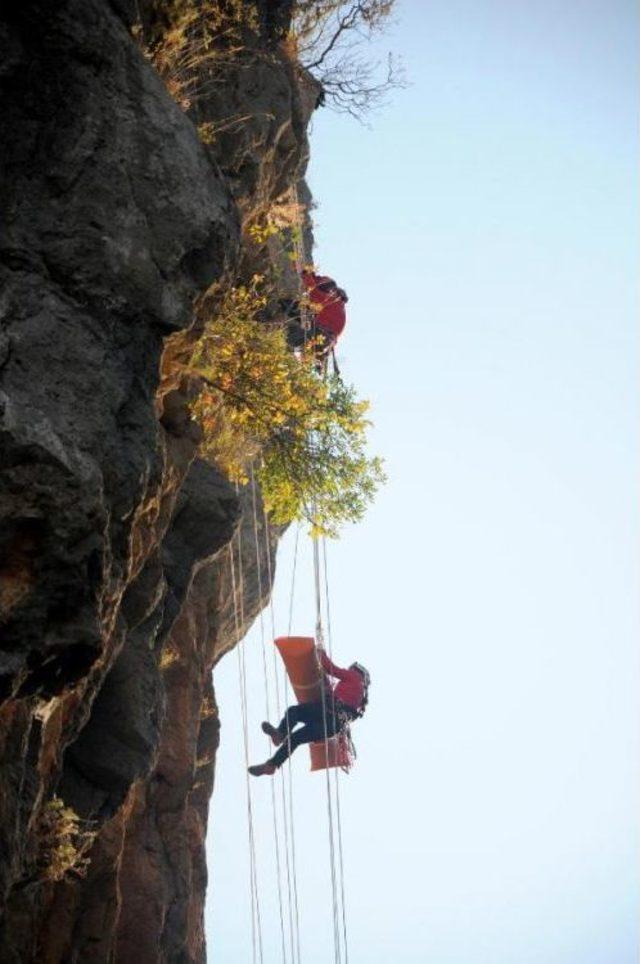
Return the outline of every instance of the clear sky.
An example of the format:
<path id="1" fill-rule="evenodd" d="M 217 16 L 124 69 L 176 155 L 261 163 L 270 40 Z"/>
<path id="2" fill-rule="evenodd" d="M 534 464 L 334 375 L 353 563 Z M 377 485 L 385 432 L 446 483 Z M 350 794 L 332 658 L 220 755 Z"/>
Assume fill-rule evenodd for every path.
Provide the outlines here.
<path id="1" fill-rule="evenodd" d="M 374 402 L 373 448 L 386 457 L 389 482 L 363 524 L 346 532 L 329 552 L 334 656 L 340 664 L 360 659 L 373 673 L 369 711 L 353 729 L 359 755 L 355 771 L 340 780 L 350 964 L 637 964 L 639 956 L 638 781 L 638 403 L 637 8 L 625 0 L 399 0 L 398 22 L 380 47 L 402 54 L 411 83 L 367 129 L 322 110 L 315 116 L 310 181 L 318 202 L 316 263 L 349 291 L 349 326 L 339 350 L 343 374 Z M 223 728 L 209 838 L 208 952 L 215 964 L 243 964 L 251 958 L 246 809 L 236 655 L 231 654 L 215 673 Z M 309 772 L 304 747 L 293 761 L 302 961 L 321 964 L 334 959 L 324 777 Z M 281 962 L 269 781 L 252 782 L 265 962 Z M 259 627 L 247 639 L 252 763 L 267 756 L 258 722 L 265 716 Z M 309 546 L 303 544 L 293 629 L 311 635 L 314 619 Z M 278 558 L 277 632 L 286 633 L 291 564 L 291 532 Z"/>

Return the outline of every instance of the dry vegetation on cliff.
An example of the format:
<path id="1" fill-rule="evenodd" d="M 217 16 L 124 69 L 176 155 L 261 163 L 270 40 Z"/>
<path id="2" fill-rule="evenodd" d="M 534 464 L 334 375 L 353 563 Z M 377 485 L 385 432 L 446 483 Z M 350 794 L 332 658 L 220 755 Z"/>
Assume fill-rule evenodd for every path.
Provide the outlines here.
<path id="1" fill-rule="evenodd" d="M 319 102 L 361 120 L 384 102 L 390 90 L 404 84 L 403 71 L 390 53 L 384 65 L 370 59 L 366 49 L 371 39 L 386 28 L 394 11 L 396 0 L 292 0 L 288 3 L 274 3 L 271 16 L 281 51 L 290 59 L 295 68 L 313 77 L 317 81 Z M 146 54 L 164 79 L 170 93 L 184 110 L 189 110 L 218 83 L 225 69 L 241 60 L 248 64 L 257 55 L 263 58 L 271 54 L 266 48 L 259 49 L 250 41 L 268 29 L 269 16 L 261 16 L 257 4 L 249 0 L 227 0 L 223 3 L 210 0 L 173 0 L 164 10 L 165 27 L 145 38 L 142 31 L 138 33 Z M 221 129 L 230 123 L 241 123 L 241 118 L 229 117 L 223 121 Z M 211 138 L 215 134 L 210 124 L 204 136 Z M 289 10 L 290 20 L 277 9 Z"/>
<path id="2" fill-rule="evenodd" d="M 174 0 L 164 6 L 162 19 L 167 25 L 150 30 L 148 40 L 139 24 L 134 30 L 134 34 L 140 41 L 144 52 L 163 79 L 171 96 L 186 112 L 200 99 L 206 96 L 210 88 L 219 82 L 226 68 L 236 63 L 241 56 L 248 54 L 247 35 L 259 33 L 260 24 L 256 4 L 242 0 L 228 0 L 224 3 L 208 0 Z"/>
<path id="3" fill-rule="evenodd" d="M 90 862 L 87 853 L 90 849 L 96 835 L 95 831 L 56 795 L 43 806 L 37 825 L 39 875 L 41 879 L 55 882 L 63 880 L 67 875 L 85 876 Z"/>

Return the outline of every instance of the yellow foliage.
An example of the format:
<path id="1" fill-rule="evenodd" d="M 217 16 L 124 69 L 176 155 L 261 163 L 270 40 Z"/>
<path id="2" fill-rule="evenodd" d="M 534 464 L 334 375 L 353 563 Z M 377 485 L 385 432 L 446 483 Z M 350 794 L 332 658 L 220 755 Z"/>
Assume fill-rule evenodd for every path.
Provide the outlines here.
<path id="1" fill-rule="evenodd" d="M 306 209 L 305 205 L 294 199 L 288 192 L 272 202 L 266 211 L 246 229 L 248 237 L 260 247 L 271 237 L 275 235 L 284 235 L 286 231 L 297 235 L 304 220 Z M 296 257 L 295 252 L 292 257 Z"/>
<path id="2" fill-rule="evenodd" d="M 207 719 L 213 716 L 217 713 L 217 709 L 211 696 L 205 695 L 203 698 L 200 711 L 200 719 Z"/>
<path id="3" fill-rule="evenodd" d="M 355 392 L 336 378 L 324 379 L 315 371 L 314 345 L 310 343 L 298 358 L 288 349 L 283 328 L 260 320 L 267 301 L 260 289 L 262 279 L 255 277 L 251 285 L 222 291 L 214 288 L 201 300 L 198 309 L 205 322 L 203 334 L 191 357 L 191 369 L 201 377 L 202 390 L 192 409 L 203 430 L 202 454 L 216 462 L 233 481 L 246 483 L 249 466 L 256 461 L 265 504 L 274 522 L 284 524 L 296 518 L 307 518 L 314 532 L 335 535 L 341 524 L 359 519 L 383 478 L 380 460 L 368 457 L 365 452 L 368 402 L 356 399 Z"/>
<path id="4" fill-rule="evenodd" d="M 66 806 L 59 797 L 55 796 L 43 808 L 38 824 L 38 828 L 41 874 L 44 879 L 52 881 L 59 881 L 69 874 L 84 876 L 90 863 L 86 853 L 92 844 L 96 834 L 84 824 L 72 808 Z"/>
<path id="5" fill-rule="evenodd" d="M 162 650 L 159 661 L 159 666 L 160 670 L 165 670 L 180 661 L 180 657 L 178 651 L 168 643 Z"/>

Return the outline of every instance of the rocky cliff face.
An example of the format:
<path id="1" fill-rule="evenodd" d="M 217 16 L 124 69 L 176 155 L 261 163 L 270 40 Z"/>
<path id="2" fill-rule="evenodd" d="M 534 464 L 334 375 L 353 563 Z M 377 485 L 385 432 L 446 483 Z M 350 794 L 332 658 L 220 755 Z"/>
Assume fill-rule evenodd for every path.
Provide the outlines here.
<path id="1" fill-rule="evenodd" d="M 210 673 L 214 660 L 236 642 L 265 601 L 256 580 L 256 552 L 275 558 L 277 536 L 263 529 L 255 545 L 249 492 L 237 494 L 218 472 L 197 457 L 198 431 L 187 415 L 187 390 L 173 359 L 192 326 L 192 299 L 214 281 L 232 283 L 242 263 L 241 222 L 299 177 L 307 158 L 306 128 L 312 104 L 276 40 L 288 17 L 288 3 L 260 3 L 261 31 L 242 70 L 230 67 L 198 105 L 197 121 L 208 120 L 222 129 L 231 115 L 246 118 L 207 146 L 200 141 L 193 119 L 178 107 L 130 34 L 135 17 L 149 22 L 163 10 L 122 0 L 27 0 L 0 19 L 0 140 L 2 148 L 0 251 L 0 806 L 0 962 L 201 961 L 205 957 L 202 914 L 206 877 L 203 846 L 219 726 Z M 55 795 L 95 834 L 84 875 L 70 873 L 55 881 L 47 870 L 43 817 Z M 244 546 L 244 625 L 234 625 L 229 555 Z"/>

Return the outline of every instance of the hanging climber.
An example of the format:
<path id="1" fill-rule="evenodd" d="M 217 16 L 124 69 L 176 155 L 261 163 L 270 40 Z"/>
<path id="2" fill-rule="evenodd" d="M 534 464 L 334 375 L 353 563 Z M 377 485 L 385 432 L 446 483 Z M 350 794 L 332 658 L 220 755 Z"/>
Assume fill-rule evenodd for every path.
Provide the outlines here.
<path id="1" fill-rule="evenodd" d="M 343 732 L 351 722 L 363 715 L 367 706 L 370 677 L 368 671 L 360 664 L 356 662 L 350 665 L 348 669 L 343 669 L 332 663 L 323 648 L 318 647 L 320 665 L 327 675 L 338 680 L 337 684 L 325 686 L 325 701 L 301 703 L 289 707 L 279 725 L 275 727 L 268 722 L 262 723 L 262 730 L 267 734 L 278 749 L 269 760 L 262 764 L 249 767 L 249 773 L 255 776 L 272 775 L 299 745 L 322 741 Z"/>
<path id="2" fill-rule="evenodd" d="M 299 301 L 286 301 L 283 306 L 289 322 L 288 339 L 290 346 L 294 348 L 300 347 L 308 337 L 316 340 L 316 353 L 319 358 L 325 358 L 335 346 L 338 339 L 344 329 L 346 322 L 345 306 L 349 300 L 346 293 L 332 278 L 304 269 L 302 273 L 302 280 L 306 290 L 306 298 L 313 316 L 312 331 L 308 332 L 303 328 L 301 305 Z"/>

